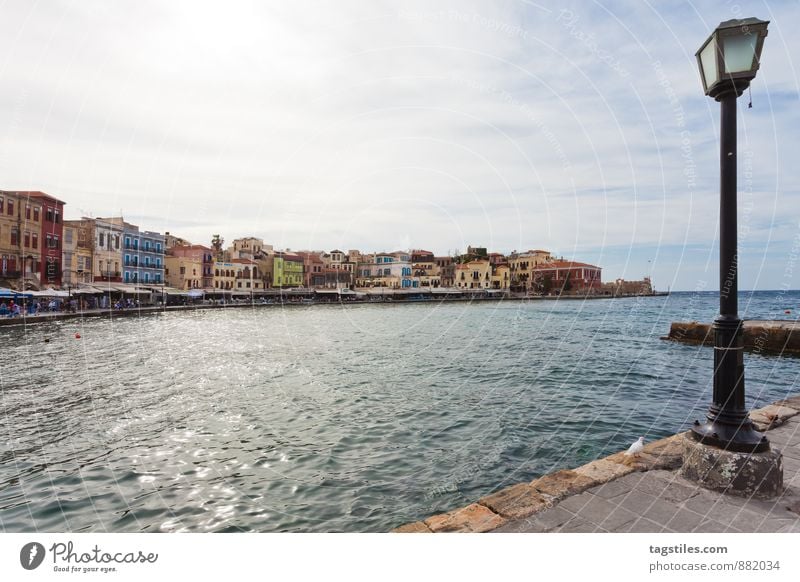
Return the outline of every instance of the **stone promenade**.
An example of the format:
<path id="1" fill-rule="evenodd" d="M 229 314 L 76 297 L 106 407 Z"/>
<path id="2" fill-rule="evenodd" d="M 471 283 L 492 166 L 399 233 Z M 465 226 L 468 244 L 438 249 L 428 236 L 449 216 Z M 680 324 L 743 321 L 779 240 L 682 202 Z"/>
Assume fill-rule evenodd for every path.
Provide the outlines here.
<path id="1" fill-rule="evenodd" d="M 800 395 L 751 412 L 751 417 L 759 430 L 765 430 L 773 448 L 783 454 L 784 492 L 780 497 L 769 501 L 743 498 L 704 489 L 680 476 L 684 433 L 650 443 L 637 459 L 618 453 L 572 470 L 565 470 L 544 476 L 531 482 L 515 485 L 483 498 L 466 507 L 397 528 L 394 532 L 644 532 L 710 533 L 715 532 L 800 532 Z"/>

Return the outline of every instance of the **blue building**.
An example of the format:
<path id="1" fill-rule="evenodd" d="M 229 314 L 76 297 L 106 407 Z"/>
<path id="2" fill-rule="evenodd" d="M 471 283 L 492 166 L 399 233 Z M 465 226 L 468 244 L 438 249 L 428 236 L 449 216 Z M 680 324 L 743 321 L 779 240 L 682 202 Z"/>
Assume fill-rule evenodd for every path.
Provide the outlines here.
<path id="1" fill-rule="evenodd" d="M 165 238 L 163 234 L 150 231 L 140 231 L 138 226 L 124 222 L 123 227 L 123 282 L 138 285 L 159 285 L 164 283 L 164 270 Z"/>

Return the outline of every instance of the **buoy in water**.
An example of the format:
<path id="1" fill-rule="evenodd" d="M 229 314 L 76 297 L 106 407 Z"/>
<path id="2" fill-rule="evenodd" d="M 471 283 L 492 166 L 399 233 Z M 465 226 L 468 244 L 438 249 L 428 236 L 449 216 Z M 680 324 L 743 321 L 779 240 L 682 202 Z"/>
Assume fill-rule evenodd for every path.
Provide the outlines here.
<path id="1" fill-rule="evenodd" d="M 81 335 L 79 333 L 75 333 L 75 339 L 81 339 Z"/>
<path id="2" fill-rule="evenodd" d="M 789 309 L 785 310 L 785 314 L 790 314 L 791 312 L 791 310 L 787 310 Z"/>

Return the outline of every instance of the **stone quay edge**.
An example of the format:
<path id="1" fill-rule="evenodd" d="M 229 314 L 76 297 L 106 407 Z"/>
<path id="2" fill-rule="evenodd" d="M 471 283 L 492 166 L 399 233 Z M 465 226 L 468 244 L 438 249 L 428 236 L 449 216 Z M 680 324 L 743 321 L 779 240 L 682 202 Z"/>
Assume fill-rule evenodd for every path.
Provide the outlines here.
<path id="1" fill-rule="evenodd" d="M 621 452 L 593 461 L 575 469 L 564 469 L 544 475 L 530 482 L 515 484 L 483 497 L 465 507 L 458 508 L 414 522 L 402 525 L 390 531 L 394 533 L 481 533 L 493 531 L 515 520 L 522 520 L 551 509 L 571 498 L 580 498 L 588 489 L 616 481 L 622 477 L 635 473 L 674 471 L 682 467 L 686 431 L 648 443 L 638 457 L 630 457 Z M 800 414 L 800 395 L 796 395 L 752 411 L 750 415 L 759 430 L 773 430 Z"/>

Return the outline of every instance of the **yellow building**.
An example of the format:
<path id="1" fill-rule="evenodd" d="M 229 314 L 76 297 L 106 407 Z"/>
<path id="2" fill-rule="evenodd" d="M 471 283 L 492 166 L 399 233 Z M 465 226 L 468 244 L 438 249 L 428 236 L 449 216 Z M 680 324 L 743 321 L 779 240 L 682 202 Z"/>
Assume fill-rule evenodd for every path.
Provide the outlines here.
<path id="1" fill-rule="evenodd" d="M 510 266 L 506 264 L 495 265 L 491 278 L 491 289 L 499 289 L 508 290 L 510 287 L 511 278 L 510 273 Z"/>
<path id="2" fill-rule="evenodd" d="M 214 275 L 213 282 L 215 290 L 247 293 L 264 289 L 258 265 L 256 262 L 249 259 L 235 259 L 229 262 L 216 262 L 214 265 Z"/>
<path id="3" fill-rule="evenodd" d="M 16 192 L 0 191 L 0 286 L 19 288 L 41 288 L 41 251 L 44 241 L 40 240 L 42 229 L 42 207 L 34 198 L 23 196 Z"/>
<path id="4" fill-rule="evenodd" d="M 86 244 L 87 238 L 84 231 L 86 226 L 82 220 L 65 221 L 63 228 L 63 285 L 77 287 L 82 284 L 92 283 L 92 270 L 93 262 L 92 245 Z"/>
<path id="5" fill-rule="evenodd" d="M 536 268 L 552 261 L 552 257 L 549 251 L 543 250 L 531 250 L 521 253 L 513 253 L 508 256 L 508 261 L 511 280 L 510 285 L 518 290 L 531 291 L 534 277 L 533 274 Z"/>
<path id="6" fill-rule="evenodd" d="M 304 283 L 303 266 L 303 258 L 299 256 L 286 253 L 276 253 L 273 262 L 273 279 L 272 286 L 277 288 L 286 287 L 302 287 Z"/>
<path id="7" fill-rule="evenodd" d="M 491 286 L 492 268 L 490 262 L 485 259 L 478 259 L 456 265 L 455 270 L 455 286 L 460 289 L 489 289 Z"/>
<path id="8" fill-rule="evenodd" d="M 203 262 L 201 258 L 189 256 L 176 256 L 166 255 L 164 259 L 165 263 L 165 276 L 166 284 L 170 287 L 183 290 L 198 289 L 203 289 Z"/>

